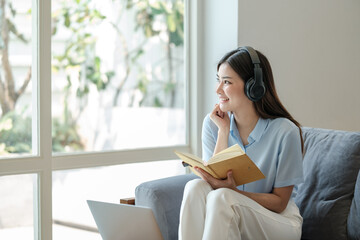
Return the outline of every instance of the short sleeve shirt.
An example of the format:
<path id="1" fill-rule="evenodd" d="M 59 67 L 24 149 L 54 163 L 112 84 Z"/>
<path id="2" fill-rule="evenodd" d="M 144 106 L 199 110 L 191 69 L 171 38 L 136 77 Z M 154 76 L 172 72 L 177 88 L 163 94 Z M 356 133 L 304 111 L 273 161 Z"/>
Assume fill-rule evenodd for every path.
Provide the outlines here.
<path id="1" fill-rule="evenodd" d="M 238 189 L 251 192 L 264 193 L 268 193 L 272 192 L 273 188 L 276 188 L 300 184 L 303 180 L 302 153 L 301 148 L 301 141 L 299 128 L 289 120 L 285 118 L 267 119 L 259 118 L 258 122 L 248 138 L 248 144 L 244 146 L 241 140 L 235 121 L 234 116 L 230 113 L 230 132 L 228 142 L 229 147 L 237 143 L 253 161 L 265 175 L 265 179 L 259 180 L 254 182 L 239 186 Z M 204 118 L 202 133 L 202 142 L 203 160 L 207 162 L 213 154 L 215 148 L 218 132 L 218 127 L 211 121 L 209 114 Z"/>

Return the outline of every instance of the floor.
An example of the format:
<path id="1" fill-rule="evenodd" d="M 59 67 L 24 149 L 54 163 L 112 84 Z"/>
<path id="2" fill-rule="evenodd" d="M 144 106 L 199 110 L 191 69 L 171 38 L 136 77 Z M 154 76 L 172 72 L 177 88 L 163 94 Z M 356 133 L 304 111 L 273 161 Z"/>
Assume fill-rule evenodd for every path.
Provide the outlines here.
<path id="1" fill-rule="evenodd" d="M 90 232 L 62 226 L 57 225 L 53 225 L 53 240 L 76 239 L 97 240 L 101 240 L 101 237 L 99 233 Z M 13 240 L 34 240 L 34 231 L 32 227 L 21 227 L 17 228 L 10 228 L 0 229 L 0 239 Z"/>

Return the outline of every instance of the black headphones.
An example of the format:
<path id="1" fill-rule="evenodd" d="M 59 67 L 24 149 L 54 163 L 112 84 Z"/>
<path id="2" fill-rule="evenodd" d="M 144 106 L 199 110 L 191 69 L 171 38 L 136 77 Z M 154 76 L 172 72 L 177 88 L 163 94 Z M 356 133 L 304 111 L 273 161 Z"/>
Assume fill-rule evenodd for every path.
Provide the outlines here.
<path id="1" fill-rule="evenodd" d="M 249 55 L 254 66 L 254 77 L 252 77 L 246 81 L 244 89 L 246 95 L 251 101 L 255 102 L 259 100 L 265 95 L 266 89 L 263 80 L 263 76 L 262 69 L 260 66 L 260 61 L 257 53 L 253 48 L 249 46 L 244 46 L 246 47 L 240 47 L 239 46 L 238 51 L 242 51 L 242 50 L 246 51 Z"/>

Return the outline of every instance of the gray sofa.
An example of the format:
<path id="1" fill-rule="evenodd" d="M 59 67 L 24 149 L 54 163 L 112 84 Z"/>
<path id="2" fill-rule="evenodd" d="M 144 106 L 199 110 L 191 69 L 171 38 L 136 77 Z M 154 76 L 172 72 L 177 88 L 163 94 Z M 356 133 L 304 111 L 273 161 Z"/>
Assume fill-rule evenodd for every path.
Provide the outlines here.
<path id="1" fill-rule="evenodd" d="M 297 192 L 295 200 L 304 219 L 302 239 L 360 239 L 360 132 L 350 132 L 312 128 L 303 128 L 303 134 L 306 150 L 303 161 L 305 181 L 293 190 Z M 192 173 L 143 183 L 137 187 L 135 193 L 136 205 L 147 206 L 152 208 L 163 236 L 164 240 L 176 240 L 178 231 L 179 215 L 184 186 L 190 180 L 196 178 Z"/>

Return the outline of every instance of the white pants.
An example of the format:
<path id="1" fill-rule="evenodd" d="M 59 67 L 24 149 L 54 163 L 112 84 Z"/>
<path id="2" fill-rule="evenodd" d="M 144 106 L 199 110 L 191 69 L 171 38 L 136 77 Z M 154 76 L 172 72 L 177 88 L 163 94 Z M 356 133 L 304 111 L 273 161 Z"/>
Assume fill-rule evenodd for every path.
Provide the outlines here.
<path id="1" fill-rule="evenodd" d="M 243 239 L 256 240 L 265 239 L 288 240 L 301 238 L 302 218 L 297 207 L 291 199 L 286 209 L 280 214 L 270 211 L 251 199 L 237 192 L 230 189 L 224 188 L 213 190 L 207 182 L 198 178 L 187 183 L 184 192 L 180 215 L 179 240 L 196 240 L 200 239 L 211 240 Z"/>

